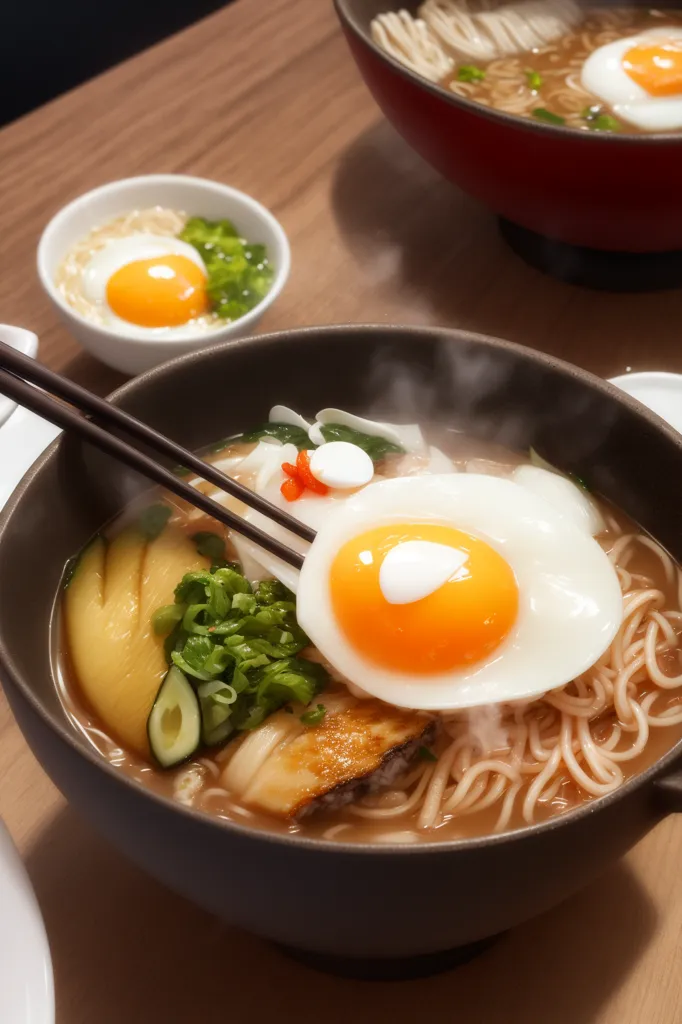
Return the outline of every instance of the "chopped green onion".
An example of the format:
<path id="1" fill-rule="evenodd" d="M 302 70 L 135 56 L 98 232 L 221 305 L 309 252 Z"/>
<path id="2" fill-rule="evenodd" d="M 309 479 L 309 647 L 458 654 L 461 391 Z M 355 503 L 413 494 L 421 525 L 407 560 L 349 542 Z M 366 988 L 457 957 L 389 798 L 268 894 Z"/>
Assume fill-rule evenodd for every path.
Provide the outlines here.
<path id="1" fill-rule="evenodd" d="M 150 506 L 142 511 L 138 519 L 138 527 L 146 539 L 151 542 L 159 536 L 165 527 L 172 514 L 172 509 L 166 505 L 159 503 Z"/>
<path id="2" fill-rule="evenodd" d="M 532 111 L 532 116 L 537 119 L 553 125 L 565 125 L 565 118 L 550 111 L 545 108 L 537 108 Z"/>
<path id="3" fill-rule="evenodd" d="M 326 708 L 323 704 L 318 704 L 315 709 L 307 711 L 300 716 L 300 721 L 307 726 L 315 726 L 320 725 L 326 715 Z"/>
<path id="4" fill-rule="evenodd" d="M 152 617 L 152 623 L 154 631 L 157 635 L 164 636 L 168 635 L 179 622 L 183 619 L 184 613 L 182 605 L 174 604 L 172 605 L 164 606 L 155 611 Z"/>
<path id="5" fill-rule="evenodd" d="M 525 72 L 528 85 L 531 90 L 536 91 L 542 86 L 543 80 L 540 74 L 536 71 L 528 69 Z"/>
<path id="6" fill-rule="evenodd" d="M 592 130 L 605 132 L 616 133 L 622 130 L 622 125 L 617 119 L 607 114 L 601 114 L 587 122 Z"/>
<path id="7" fill-rule="evenodd" d="M 481 69 L 474 65 L 463 65 L 458 68 L 457 77 L 460 82 L 479 82 L 484 80 L 487 74 Z"/>
<path id="8" fill-rule="evenodd" d="M 191 538 L 195 545 L 199 554 L 211 560 L 212 564 L 224 563 L 226 561 L 225 554 L 225 540 L 217 534 L 209 531 L 195 533 Z"/>
<path id="9" fill-rule="evenodd" d="M 432 762 L 436 762 L 438 759 L 436 755 L 430 750 L 425 746 L 420 746 L 418 752 L 420 758 L 425 761 Z"/>
<path id="10" fill-rule="evenodd" d="M 164 650 L 169 664 L 177 667 L 196 691 L 200 706 L 202 743 L 209 747 L 223 743 L 235 734 L 255 728 L 269 715 L 283 707 L 297 704 L 308 706 L 326 685 L 328 675 L 320 664 L 296 656 L 310 641 L 298 624 L 291 592 L 276 581 L 263 581 L 255 591 L 237 566 L 226 564 L 185 574 L 175 590 L 175 604 L 157 610 L 152 619 L 155 632 L 166 635 Z M 311 710 L 312 724 L 324 717 L 319 711 Z"/>

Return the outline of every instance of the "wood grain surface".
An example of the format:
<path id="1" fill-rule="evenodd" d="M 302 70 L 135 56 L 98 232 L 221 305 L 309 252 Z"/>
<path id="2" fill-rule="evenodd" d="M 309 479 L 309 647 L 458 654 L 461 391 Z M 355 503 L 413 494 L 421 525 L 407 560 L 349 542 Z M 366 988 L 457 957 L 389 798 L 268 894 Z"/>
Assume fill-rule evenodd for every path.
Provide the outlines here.
<path id="1" fill-rule="evenodd" d="M 2 169 L 0 319 L 33 329 L 40 335 L 43 360 L 103 394 L 124 379 L 84 354 L 59 324 L 38 286 L 34 267 L 36 242 L 46 221 L 64 202 L 107 180 L 144 172 L 185 172 L 218 179 L 250 192 L 274 211 L 291 237 L 294 270 L 288 287 L 263 324 L 264 330 L 316 323 L 375 321 L 465 326 L 545 349 L 608 376 L 632 368 L 682 370 L 682 293 L 627 297 L 586 292 L 547 279 L 523 265 L 500 242 L 492 216 L 442 180 L 411 152 L 383 120 L 354 69 L 328 0 L 239 0 L 235 5 L 0 132 L 0 165 Z M 339 981 L 302 968 L 254 937 L 231 930 L 166 891 L 119 856 L 67 807 L 31 756 L 0 695 L 0 811 L 22 851 L 43 909 L 53 951 L 59 1024 L 149 1024 L 293 1022 L 455 1022 L 472 1024 L 670 1024 L 682 1020 L 682 980 L 678 951 L 682 923 L 682 820 L 668 819 L 593 888 L 502 939 L 489 953 L 459 971 L 424 981 L 390 985 Z"/>

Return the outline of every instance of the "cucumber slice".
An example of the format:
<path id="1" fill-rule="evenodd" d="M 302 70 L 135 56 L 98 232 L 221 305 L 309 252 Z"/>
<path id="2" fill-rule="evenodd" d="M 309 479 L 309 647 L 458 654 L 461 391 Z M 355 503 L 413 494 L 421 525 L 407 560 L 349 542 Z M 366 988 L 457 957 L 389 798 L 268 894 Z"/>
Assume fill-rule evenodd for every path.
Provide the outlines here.
<path id="1" fill-rule="evenodd" d="M 198 699 L 192 687 L 180 669 L 174 666 L 167 673 L 160 687 L 148 719 L 147 728 L 149 742 L 152 754 L 161 767 L 170 768 L 190 758 L 200 745 L 201 733 L 201 717 Z"/>

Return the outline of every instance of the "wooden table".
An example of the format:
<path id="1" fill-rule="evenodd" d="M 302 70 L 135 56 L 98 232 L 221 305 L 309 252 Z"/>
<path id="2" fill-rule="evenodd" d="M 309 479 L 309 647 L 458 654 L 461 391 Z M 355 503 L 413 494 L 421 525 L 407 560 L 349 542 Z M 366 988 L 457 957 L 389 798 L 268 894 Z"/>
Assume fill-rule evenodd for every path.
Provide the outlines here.
<path id="1" fill-rule="evenodd" d="M 499 240 L 492 216 L 444 182 L 412 153 L 382 119 L 354 68 L 327 0 L 241 0 L 228 9 L 0 132 L 0 167 L 2 171 L 0 318 L 38 332 L 44 361 L 104 394 L 123 380 L 80 351 L 65 332 L 40 291 L 34 269 L 36 240 L 47 219 L 61 204 L 101 182 L 138 173 L 167 171 L 205 175 L 247 190 L 275 211 L 291 237 L 294 263 L 290 284 L 262 326 L 267 329 L 346 320 L 456 325 L 541 347 L 609 376 L 628 367 L 682 370 L 682 293 L 626 297 L 587 293 L 544 278 L 518 261 Z M 255 938 L 227 929 L 148 879 L 105 844 L 69 809 L 33 760 L 0 695 L 0 812 L 21 848 L 42 905 L 54 955 L 59 1024 L 137 1024 L 289 1022 L 461 1022 L 475 1024 L 671 1024 L 682 1019 L 682 981 L 677 948 L 682 927 L 682 822 L 670 818 L 593 888 L 500 941 L 486 956 L 453 974 L 401 985 L 343 982 L 306 970 Z"/>

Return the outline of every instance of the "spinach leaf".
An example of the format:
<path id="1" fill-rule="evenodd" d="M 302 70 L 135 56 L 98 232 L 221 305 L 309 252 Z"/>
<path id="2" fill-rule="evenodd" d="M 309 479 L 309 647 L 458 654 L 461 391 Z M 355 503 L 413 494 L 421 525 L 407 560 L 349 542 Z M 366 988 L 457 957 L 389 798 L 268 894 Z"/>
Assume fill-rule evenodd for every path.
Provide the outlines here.
<path id="1" fill-rule="evenodd" d="M 345 441 L 356 445 L 364 450 L 375 462 L 379 461 L 389 454 L 405 454 L 405 449 L 399 445 L 383 437 L 366 434 L 344 425 L 331 423 L 320 426 L 320 430 L 326 442 L 339 441 Z"/>
<path id="2" fill-rule="evenodd" d="M 258 426 L 243 434 L 239 440 L 249 443 L 258 441 L 264 437 L 274 437 L 283 444 L 292 442 L 300 450 L 304 450 L 313 446 L 305 429 L 295 425 L 280 423 L 267 423 Z"/>

